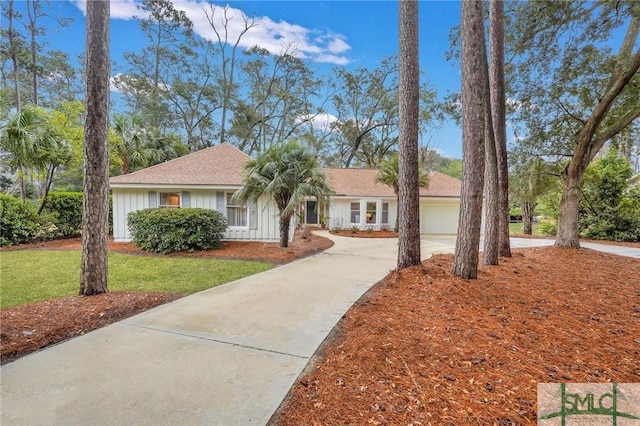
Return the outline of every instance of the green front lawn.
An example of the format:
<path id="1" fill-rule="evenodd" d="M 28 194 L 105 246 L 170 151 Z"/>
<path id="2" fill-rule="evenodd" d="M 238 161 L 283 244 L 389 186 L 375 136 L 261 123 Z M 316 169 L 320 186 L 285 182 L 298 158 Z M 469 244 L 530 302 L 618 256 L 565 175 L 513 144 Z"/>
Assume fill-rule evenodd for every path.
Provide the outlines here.
<path id="1" fill-rule="evenodd" d="M 522 235 L 523 233 L 523 224 L 524 223 L 521 222 L 517 223 L 509 223 L 509 230 L 511 235 Z M 540 231 L 540 223 L 533 223 L 532 226 L 532 235 L 537 236 L 543 236 L 543 235 Z"/>
<path id="2" fill-rule="evenodd" d="M 127 291 L 165 291 L 175 293 L 190 294 L 270 269 L 271 265 L 266 263 L 231 260 L 136 256 L 110 252 L 108 286 L 110 291 L 122 290 Z M 3 308 L 61 297 L 74 296 L 79 292 L 81 253 L 76 251 L 22 250 L 0 253 L 0 307 Z"/>

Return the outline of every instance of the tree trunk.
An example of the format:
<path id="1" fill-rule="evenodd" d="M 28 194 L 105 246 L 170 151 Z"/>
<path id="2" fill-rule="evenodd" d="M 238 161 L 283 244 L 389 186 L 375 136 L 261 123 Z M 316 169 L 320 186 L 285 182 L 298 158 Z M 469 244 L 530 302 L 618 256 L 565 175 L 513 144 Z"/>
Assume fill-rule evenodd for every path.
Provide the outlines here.
<path id="1" fill-rule="evenodd" d="M 555 245 L 563 247 L 578 248 L 580 247 L 579 241 L 578 222 L 579 205 L 582 194 L 581 190 L 582 186 L 584 169 L 578 168 L 572 174 L 567 166 L 564 172 L 563 179 L 563 190 L 560 202 L 559 209 L 558 225 Z"/>
<path id="2" fill-rule="evenodd" d="M 40 215 L 44 209 L 52 184 L 53 178 L 56 168 L 55 166 L 50 166 L 47 171 L 45 180 L 44 185 L 44 191 L 42 195 L 40 205 L 36 214 Z"/>
<path id="3" fill-rule="evenodd" d="M 398 195 L 396 193 L 396 216 L 395 221 L 394 232 L 397 234 L 399 231 L 399 203 L 400 203 Z"/>
<path id="4" fill-rule="evenodd" d="M 495 142 L 498 173 L 499 213 L 499 257 L 511 257 L 509 223 L 508 174 L 506 128 L 505 88 L 504 83 L 504 0 L 490 0 L 490 60 L 489 67 L 490 89 L 490 99 Z"/>
<path id="5" fill-rule="evenodd" d="M 109 50 L 109 27 L 110 5 L 109 1 L 88 1 L 86 7 L 87 31 L 86 65 L 87 83 L 84 155 L 83 219 L 82 230 L 82 262 L 80 295 L 93 295 L 107 292 L 108 217 L 108 195 L 109 191 L 108 178 L 109 165 L 107 140 L 108 136 L 109 78 L 110 73 Z"/>
<path id="6" fill-rule="evenodd" d="M 483 49 L 484 63 L 483 70 L 485 105 L 485 171 L 484 175 L 485 181 L 485 227 L 483 261 L 483 265 L 497 265 L 499 256 L 500 222 L 500 198 L 498 184 L 498 170 L 496 152 L 496 144 L 494 136 L 494 127 L 492 119 L 491 103 L 489 101 L 491 97 L 487 55 L 483 43 Z"/>
<path id="7" fill-rule="evenodd" d="M 18 184 L 20 195 L 21 201 L 25 202 L 26 198 L 26 189 L 24 181 L 24 177 L 25 173 L 23 168 L 21 166 L 18 171 Z"/>
<path id="8" fill-rule="evenodd" d="M 281 214 L 279 222 L 280 232 L 280 247 L 284 248 L 288 248 L 291 216 L 285 216 Z"/>
<path id="9" fill-rule="evenodd" d="M 483 68 L 484 64 L 483 51 L 484 39 L 483 16 L 483 2 L 472 0 L 463 0 L 461 4 L 462 78 L 463 167 L 463 173 L 458 231 L 452 270 L 453 274 L 465 279 L 476 279 L 477 275 L 482 208 L 484 169 L 484 114 L 485 108 Z"/>
<path id="10" fill-rule="evenodd" d="M 38 7 L 35 0 L 27 1 L 27 10 L 29 17 L 30 44 L 32 81 L 33 101 L 34 106 L 38 106 L 38 83 L 37 60 L 37 55 L 36 57 L 37 50 L 36 35 L 38 30 L 36 26 L 36 23 L 38 15 Z"/>
<path id="11" fill-rule="evenodd" d="M 410 266 L 419 265 L 421 261 L 420 244 L 418 143 L 419 129 L 419 76 L 418 27 L 418 0 L 406 0 L 399 2 L 400 49 L 399 68 L 399 166 L 398 187 L 399 207 L 398 205 L 399 227 L 398 269 L 402 269 Z"/>
<path id="12" fill-rule="evenodd" d="M 532 227 L 533 215 L 535 208 L 535 203 L 531 201 L 525 201 L 521 203 L 521 208 L 523 227 L 523 234 L 528 235 L 532 235 Z"/>
<path id="13" fill-rule="evenodd" d="M 18 63 L 16 50 L 17 50 L 15 38 L 14 23 L 14 11 L 13 13 L 14 0 L 8 0 L 8 12 L 7 16 L 8 22 L 8 26 L 7 33 L 9 46 L 8 47 L 12 64 L 13 78 L 15 97 L 17 114 L 20 114 L 21 108 L 21 100 Z M 18 185 L 20 193 L 20 197 L 22 201 L 26 201 L 26 191 L 24 181 L 24 171 L 21 166 L 18 172 Z"/>
<path id="14" fill-rule="evenodd" d="M 640 68 L 640 48 L 633 54 L 633 49 L 640 33 L 640 19 L 636 16 L 632 16 L 620 50 L 616 58 L 617 65 L 612 73 L 610 85 L 605 93 L 603 93 L 588 119 L 576 136 L 573 155 L 563 174 L 563 191 L 560 203 L 558 226 L 555 245 L 564 247 L 579 248 L 578 219 L 579 205 L 584 174 L 588 165 L 606 142 L 622 131 L 640 116 L 640 109 L 634 106 L 618 117 L 611 117 L 610 110 L 614 102 L 618 99 L 634 77 Z M 596 131 L 603 123 L 607 123 L 600 130 Z"/>
<path id="15" fill-rule="evenodd" d="M 8 0 L 8 28 L 7 32 L 8 34 L 9 50 L 12 64 L 14 89 L 16 98 L 16 108 L 18 115 L 21 110 L 21 102 L 20 89 L 18 65 L 16 41 L 15 40 L 15 33 L 13 25 L 14 11 L 13 13 L 14 0 Z"/>

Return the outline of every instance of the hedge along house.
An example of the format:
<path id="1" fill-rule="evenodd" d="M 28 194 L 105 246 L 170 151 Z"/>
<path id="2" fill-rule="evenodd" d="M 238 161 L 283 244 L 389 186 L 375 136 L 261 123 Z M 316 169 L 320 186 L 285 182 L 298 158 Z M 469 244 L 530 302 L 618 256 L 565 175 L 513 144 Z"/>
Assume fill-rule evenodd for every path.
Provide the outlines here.
<path id="1" fill-rule="evenodd" d="M 394 229 L 397 211 L 397 198 L 392 188 L 384 184 L 375 182 L 375 177 L 378 173 L 378 169 L 351 169 L 329 168 L 325 170 L 329 181 L 336 193 L 332 198 L 328 210 L 328 226 L 332 228 L 350 229 L 355 227 L 359 229 Z M 458 227 L 458 218 L 460 202 L 461 181 L 439 172 L 431 172 L 429 178 L 429 188 L 420 188 L 420 226 L 422 234 L 456 234 Z"/>
<path id="2" fill-rule="evenodd" d="M 217 210 L 227 218 L 228 227 L 224 238 L 228 240 L 254 240 L 279 241 L 278 213 L 275 204 L 266 198 L 252 204 L 238 205 L 231 200 L 231 196 L 242 186 L 245 165 L 251 158 L 233 146 L 224 143 L 219 145 L 201 150 L 157 165 L 124 175 L 110 178 L 113 204 L 113 237 L 116 242 L 131 241 L 132 237 L 128 228 L 127 217 L 130 212 L 150 208 L 200 208 Z M 291 227 L 291 239 L 295 228 Z"/>

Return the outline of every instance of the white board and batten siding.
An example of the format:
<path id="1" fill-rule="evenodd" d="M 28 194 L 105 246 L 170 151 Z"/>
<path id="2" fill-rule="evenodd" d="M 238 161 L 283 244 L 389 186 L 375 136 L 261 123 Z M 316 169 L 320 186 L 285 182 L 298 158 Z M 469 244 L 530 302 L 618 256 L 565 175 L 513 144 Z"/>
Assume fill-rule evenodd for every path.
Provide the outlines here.
<path id="1" fill-rule="evenodd" d="M 113 237 L 116 242 L 126 242 L 131 241 L 132 237 L 129 231 L 127 223 L 127 217 L 130 212 L 150 208 L 158 207 L 160 192 L 180 193 L 181 207 L 185 208 L 190 207 L 217 210 L 226 217 L 227 213 L 226 202 L 226 194 L 235 192 L 236 188 L 207 189 L 181 188 L 112 188 L 113 210 Z M 257 204 L 248 205 L 249 211 L 248 226 L 227 228 L 224 239 L 231 240 L 279 241 L 279 229 L 278 214 L 274 204 L 264 199 L 260 199 Z M 293 226 L 290 235 L 291 240 L 294 231 Z"/>
<path id="2" fill-rule="evenodd" d="M 338 227 L 342 229 L 348 229 L 355 226 L 361 229 L 386 227 L 390 229 L 394 228 L 397 212 L 397 203 L 395 199 L 379 198 L 333 198 L 330 205 L 329 214 L 330 219 L 329 224 L 330 228 Z M 420 228 L 422 234 L 453 235 L 457 233 L 460 202 L 459 198 L 420 198 Z M 377 210 L 376 224 L 367 224 L 365 217 L 367 203 L 376 202 Z M 359 203 L 359 212 L 355 222 L 351 222 L 351 203 Z M 382 223 L 382 203 L 389 203 L 388 223 Z"/>
<path id="3" fill-rule="evenodd" d="M 395 225 L 395 219 L 397 211 L 396 200 L 389 198 L 336 198 L 331 199 L 329 210 L 329 228 L 349 229 L 352 227 L 356 227 L 360 229 L 368 229 L 366 228 L 378 229 L 387 228 L 392 230 Z M 375 223 L 367 224 L 366 219 L 367 203 L 376 203 L 376 219 Z M 351 203 L 359 203 L 359 208 L 354 222 L 352 222 L 351 207 Z M 382 220 L 382 213 L 383 203 L 388 203 L 388 220 L 384 224 Z"/>

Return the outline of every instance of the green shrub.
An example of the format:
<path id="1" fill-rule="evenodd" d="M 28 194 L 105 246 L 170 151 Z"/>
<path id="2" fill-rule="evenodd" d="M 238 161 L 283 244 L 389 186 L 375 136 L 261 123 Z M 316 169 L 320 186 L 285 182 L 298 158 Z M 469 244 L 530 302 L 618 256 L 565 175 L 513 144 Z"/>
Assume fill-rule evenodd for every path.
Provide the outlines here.
<path id="1" fill-rule="evenodd" d="M 225 217 L 217 211 L 198 208 L 172 209 L 164 208 L 155 208 L 131 212 L 128 216 L 128 222 L 134 243 L 144 250 L 155 252 L 166 253 L 174 251 L 192 250 L 204 250 L 221 247 L 227 225 Z"/>
<path id="2" fill-rule="evenodd" d="M 8 246 L 32 241 L 39 233 L 42 228 L 35 208 L 30 202 L 23 202 L 12 196 L 0 194 L 0 246 Z"/>
<path id="3" fill-rule="evenodd" d="M 54 223 L 58 228 L 62 236 L 73 236 L 80 235 L 82 226 L 83 192 L 52 192 L 48 194 L 43 212 L 50 213 Z"/>
<path id="4" fill-rule="evenodd" d="M 542 222 L 541 220 L 539 227 L 539 231 L 542 235 L 547 236 L 556 236 L 557 232 L 557 222 L 554 220 L 543 220 Z"/>
<path id="5" fill-rule="evenodd" d="M 48 214 L 55 225 L 58 229 L 61 237 L 81 235 L 83 207 L 83 192 L 52 192 L 48 194 L 43 213 Z M 112 233 L 112 200 L 110 195 L 109 200 L 109 232 Z"/>

